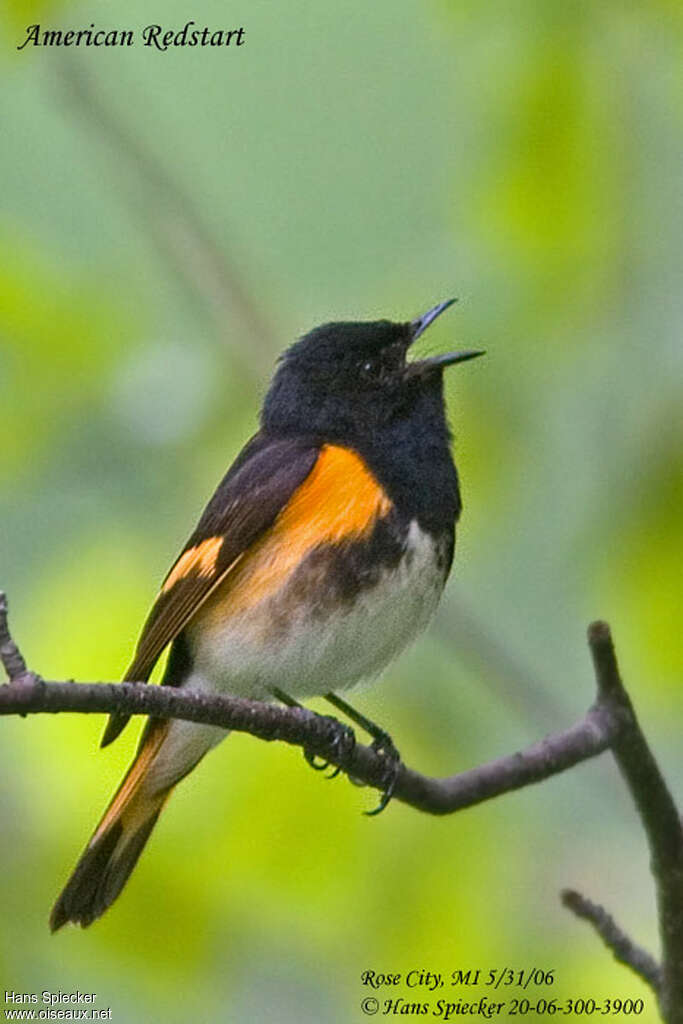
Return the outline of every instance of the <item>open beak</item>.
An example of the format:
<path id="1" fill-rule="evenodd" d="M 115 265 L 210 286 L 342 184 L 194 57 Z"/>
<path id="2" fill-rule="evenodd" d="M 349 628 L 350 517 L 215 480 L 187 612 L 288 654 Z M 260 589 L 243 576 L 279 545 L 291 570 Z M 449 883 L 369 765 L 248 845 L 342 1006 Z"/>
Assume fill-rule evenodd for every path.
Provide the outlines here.
<path id="1" fill-rule="evenodd" d="M 438 369 L 476 358 L 484 354 L 484 350 L 465 350 L 428 357 L 408 364 L 408 368 L 418 370 Z M 421 316 L 411 322 L 412 335 L 411 344 L 421 336 L 424 332 L 443 312 L 454 304 L 458 300 L 450 299 L 437 305 Z"/>

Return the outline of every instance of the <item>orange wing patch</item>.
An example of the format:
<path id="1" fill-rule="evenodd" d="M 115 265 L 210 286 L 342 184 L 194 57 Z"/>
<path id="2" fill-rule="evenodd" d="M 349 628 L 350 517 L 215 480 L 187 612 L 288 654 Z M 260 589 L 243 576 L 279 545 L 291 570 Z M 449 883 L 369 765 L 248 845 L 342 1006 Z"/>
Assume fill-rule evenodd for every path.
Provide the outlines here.
<path id="1" fill-rule="evenodd" d="M 213 575 L 219 553 L 224 541 L 223 536 L 215 536 L 208 539 L 184 552 L 178 560 L 164 582 L 162 589 L 162 593 L 169 591 L 179 580 L 190 575 L 209 578 Z"/>
<path id="2" fill-rule="evenodd" d="M 312 471 L 279 514 L 271 529 L 252 549 L 207 602 L 203 626 L 219 625 L 226 617 L 245 611 L 276 592 L 296 569 L 305 556 L 315 547 L 324 543 L 334 544 L 367 536 L 372 530 L 378 518 L 385 516 L 393 506 L 391 501 L 359 455 L 350 450 L 332 445 L 324 445 Z"/>

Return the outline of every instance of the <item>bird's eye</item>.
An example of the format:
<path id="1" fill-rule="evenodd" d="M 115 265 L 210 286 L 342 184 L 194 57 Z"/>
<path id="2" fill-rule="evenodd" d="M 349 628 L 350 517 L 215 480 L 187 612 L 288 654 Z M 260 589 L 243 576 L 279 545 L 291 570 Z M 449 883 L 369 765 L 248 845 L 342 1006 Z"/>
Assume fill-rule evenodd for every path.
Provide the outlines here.
<path id="1" fill-rule="evenodd" d="M 362 376 L 367 377 L 372 377 L 377 375 L 379 368 L 379 364 L 377 360 L 369 359 L 360 364 L 360 368 Z"/>

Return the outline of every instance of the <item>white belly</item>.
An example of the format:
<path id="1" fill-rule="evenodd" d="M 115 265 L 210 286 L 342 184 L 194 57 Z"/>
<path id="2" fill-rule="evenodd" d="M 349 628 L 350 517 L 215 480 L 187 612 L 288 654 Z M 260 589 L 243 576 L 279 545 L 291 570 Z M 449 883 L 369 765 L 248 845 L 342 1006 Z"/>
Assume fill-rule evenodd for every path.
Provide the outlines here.
<path id="1" fill-rule="evenodd" d="M 186 634 L 192 653 L 193 667 L 182 686 L 257 699 L 268 698 L 275 687 L 298 699 L 345 689 L 378 675 L 426 626 L 437 605 L 445 581 L 433 540 L 413 522 L 407 535 L 405 556 L 397 568 L 383 572 L 373 586 L 361 591 L 356 600 L 347 604 L 345 611 L 310 608 L 302 612 L 302 604 L 288 590 L 289 585 L 238 615 L 232 615 L 212 629 L 187 627 Z M 174 783 L 228 733 L 222 728 L 174 720 L 155 762 L 148 784 L 161 788 Z"/>
<path id="2" fill-rule="evenodd" d="M 304 697 L 342 690 L 378 675 L 426 626 L 437 605 L 445 581 L 432 538 L 412 522 L 407 538 L 406 555 L 396 569 L 387 569 L 372 587 L 362 590 L 356 600 L 329 613 L 289 600 L 288 585 L 242 614 L 231 617 L 208 635 L 206 630 L 188 628 L 187 635 L 193 654 L 193 670 L 185 685 L 194 688 L 220 691 L 239 696 L 264 699 L 276 686 L 294 697 Z"/>

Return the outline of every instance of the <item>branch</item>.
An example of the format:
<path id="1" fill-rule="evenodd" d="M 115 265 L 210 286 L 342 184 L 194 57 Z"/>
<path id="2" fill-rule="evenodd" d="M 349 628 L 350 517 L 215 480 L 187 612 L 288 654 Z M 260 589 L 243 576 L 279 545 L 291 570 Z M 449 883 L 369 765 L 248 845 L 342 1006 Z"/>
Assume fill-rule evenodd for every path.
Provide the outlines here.
<path id="1" fill-rule="evenodd" d="M 603 907 L 594 903 L 576 891 L 564 890 L 561 895 L 563 904 L 578 917 L 591 923 L 604 943 L 618 961 L 631 969 L 658 994 L 661 983 L 661 969 L 652 956 L 632 941 L 620 928 Z"/>
<path id="2" fill-rule="evenodd" d="M 0 659 L 6 671 L 9 680 L 12 681 L 27 674 L 26 664 L 17 646 L 10 635 L 8 623 L 8 609 L 6 595 L 0 591 Z"/>
<path id="3" fill-rule="evenodd" d="M 343 769 L 355 779 L 380 790 L 386 786 L 387 766 L 385 756 L 371 747 L 357 744 L 351 754 L 340 754 L 338 723 L 332 717 L 319 715 L 302 708 L 291 708 L 263 702 L 138 683 L 85 683 L 45 681 L 28 670 L 9 632 L 5 595 L 0 593 L 0 656 L 11 683 L 0 687 L 0 715 L 59 712 L 144 714 L 162 718 L 178 718 L 248 733 L 262 740 L 278 740 L 297 745 Z M 556 733 L 525 750 L 446 778 L 431 778 L 400 764 L 393 794 L 396 799 L 431 814 L 448 814 L 547 778 L 599 754 L 610 746 L 615 728 L 602 708 L 595 707 L 578 723 L 563 732 Z"/>
<path id="4" fill-rule="evenodd" d="M 592 924 L 617 958 L 638 973 L 657 993 L 662 1015 L 667 1024 L 683 1024 L 683 831 L 678 811 L 640 727 L 620 677 L 608 625 L 598 622 L 589 626 L 588 639 L 594 663 L 598 690 L 596 702 L 579 722 L 566 730 L 552 734 L 528 749 L 444 778 L 426 777 L 400 763 L 393 797 L 420 810 L 434 814 L 448 814 L 548 778 L 611 748 L 635 803 L 649 843 L 656 886 L 662 949 L 662 967 L 620 930 L 605 910 L 576 893 L 564 893 L 564 904 Z M 177 718 L 249 733 L 262 740 L 279 740 L 295 745 L 344 769 L 353 779 L 381 790 L 386 786 L 387 762 L 382 752 L 359 744 L 350 752 L 341 752 L 338 721 L 302 708 L 283 707 L 262 702 L 137 683 L 85 683 L 45 681 L 28 670 L 8 628 L 6 599 L 0 592 L 0 658 L 11 682 L 0 687 L 0 715 L 61 712 L 145 714 L 163 718 Z"/>
<path id="5" fill-rule="evenodd" d="M 193 200 L 170 175 L 163 161 L 155 156 L 147 144 L 117 117 L 113 109 L 101 96 L 80 63 L 64 58 L 61 63 L 63 80 L 68 89 L 67 95 L 86 117 L 92 127 L 109 146 L 116 166 L 128 166 L 144 194 L 135 204 L 135 219 L 146 223 L 159 252 L 199 298 L 213 320 L 216 332 L 247 373 L 257 379 L 257 364 L 270 367 L 272 353 L 277 347 L 269 324 L 263 315 L 257 297 L 247 285 L 234 257 L 227 256 L 225 238 L 219 244 Z M 253 340 L 245 360 L 243 345 L 235 343 L 241 333 L 230 327 L 235 312 Z"/>
<path id="6" fill-rule="evenodd" d="M 496 702 L 507 708 L 528 726 L 544 731 L 565 711 L 555 688 L 550 688 L 501 636 L 495 626 L 481 618 L 476 608 L 472 607 L 457 591 L 449 598 L 453 622 L 446 624 L 443 615 L 435 627 L 437 637 L 447 647 L 449 652 L 461 662 L 489 688 Z"/>
<path id="7" fill-rule="evenodd" d="M 45 681 L 32 673 L 24 673 L 0 689 L 0 715 L 69 712 L 92 713 L 119 713 L 181 719 L 247 733 L 266 741 L 278 740 L 305 748 L 309 752 L 343 768 L 354 779 L 381 790 L 386 786 L 387 762 L 382 754 L 369 747 L 358 744 L 346 758 L 339 753 L 337 720 L 310 711 L 227 696 L 193 692 L 138 683 L 85 683 Z M 548 737 L 525 751 L 504 757 L 459 774 L 443 778 L 427 777 L 400 764 L 393 797 L 429 814 L 446 814 L 545 779 L 608 749 L 612 733 L 610 723 L 598 709 L 593 709 L 581 722 L 565 731 Z"/>
<path id="8" fill-rule="evenodd" d="M 663 1018 L 670 1024 L 683 1024 L 683 829 L 679 812 L 637 720 L 632 704 L 621 680 L 609 627 L 604 622 L 595 622 L 589 627 L 588 638 L 595 669 L 599 703 L 607 710 L 611 720 L 620 723 L 614 737 L 612 752 L 632 797 L 647 837 L 656 889 L 662 953 L 660 1000 Z"/>

